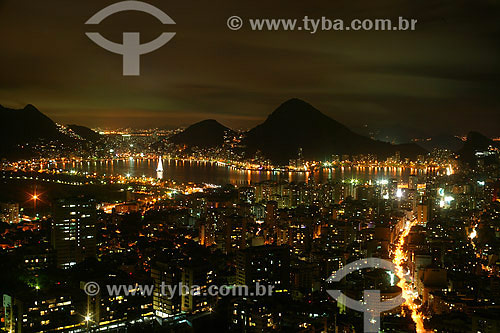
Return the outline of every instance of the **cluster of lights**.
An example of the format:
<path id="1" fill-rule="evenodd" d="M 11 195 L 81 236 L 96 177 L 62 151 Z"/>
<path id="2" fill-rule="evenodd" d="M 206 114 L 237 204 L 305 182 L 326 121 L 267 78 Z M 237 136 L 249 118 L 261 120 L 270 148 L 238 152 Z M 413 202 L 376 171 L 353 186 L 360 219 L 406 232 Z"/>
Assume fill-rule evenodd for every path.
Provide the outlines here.
<path id="1" fill-rule="evenodd" d="M 416 325 L 416 332 L 421 333 L 426 332 L 423 323 L 423 317 L 419 312 L 419 308 L 415 301 L 418 296 L 411 284 L 406 282 L 406 275 L 409 273 L 405 273 L 403 266 L 407 258 L 406 254 L 403 249 L 405 239 L 409 234 L 413 226 L 414 226 L 418 223 L 414 221 L 406 223 L 402 232 L 399 237 L 394 255 L 393 263 L 396 265 L 396 274 L 399 279 L 398 285 L 402 290 L 402 295 L 405 300 L 404 306 L 408 307 L 411 311 L 411 316 Z"/>

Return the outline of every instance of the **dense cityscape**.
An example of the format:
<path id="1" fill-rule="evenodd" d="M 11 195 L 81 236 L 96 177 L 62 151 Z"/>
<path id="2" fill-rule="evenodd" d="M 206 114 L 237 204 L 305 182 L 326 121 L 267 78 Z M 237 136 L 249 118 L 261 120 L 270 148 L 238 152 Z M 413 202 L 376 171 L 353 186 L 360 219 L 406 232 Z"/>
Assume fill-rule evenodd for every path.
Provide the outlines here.
<path id="1" fill-rule="evenodd" d="M 212 332 L 283 333 L 500 333 L 500 25 L 500 0 L 338 1 L 231 1 L 99 0 L 69 1 L 0 0 L 0 333 L 184 333 Z"/>
<path id="2" fill-rule="evenodd" d="M 32 143 L 37 157 L 17 160 L 4 159 L 0 178 L 2 190 L 0 242 L 2 273 L 1 291 L 3 295 L 2 327 L 6 332 L 202 331 L 207 325 L 221 331 L 355 332 L 363 330 L 363 314 L 332 298 L 326 291 L 337 288 L 353 299 L 363 299 L 363 290 L 379 289 L 382 301 L 402 294 L 405 303 L 381 314 L 380 327 L 383 332 L 433 331 L 474 332 L 496 332 L 499 326 L 500 296 L 499 244 L 500 199 L 499 149 L 494 139 L 473 152 L 472 160 L 446 149 L 435 149 L 413 159 L 401 156 L 400 152 L 380 160 L 376 155 L 334 155 L 321 161 L 307 160 L 301 147 L 286 165 L 274 164 L 257 152 L 249 158 L 238 151 L 241 133 L 225 138 L 221 146 L 207 149 L 174 143 L 172 138 L 188 129 L 171 131 L 99 131 L 100 139 L 70 152 L 49 148 L 60 144 Z M 336 284 L 326 280 L 345 265 L 367 258 L 382 258 L 394 263 L 396 271 L 373 268 L 354 272 Z M 207 173 L 207 181 L 184 181 L 176 178 L 176 173 Z M 223 170 L 225 183 L 209 175 Z M 196 292 L 180 292 L 164 286 L 176 286 Z M 267 294 L 258 294 L 261 287 L 269 288 Z"/>

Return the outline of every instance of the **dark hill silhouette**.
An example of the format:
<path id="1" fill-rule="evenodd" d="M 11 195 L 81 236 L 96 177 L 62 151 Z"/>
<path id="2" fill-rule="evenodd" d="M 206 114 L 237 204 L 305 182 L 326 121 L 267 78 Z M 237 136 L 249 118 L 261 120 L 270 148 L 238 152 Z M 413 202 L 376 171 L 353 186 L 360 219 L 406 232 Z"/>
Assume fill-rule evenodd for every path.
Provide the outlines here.
<path id="1" fill-rule="evenodd" d="M 98 133 L 87 127 L 73 124 L 71 125 L 67 125 L 67 128 L 71 129 L 73 132 L 82 138 L 89 141 L 96 141 L 100 139 L 101 139 L 101 135 Z"/>
<path id="2" fill-rule="evenodd" d="M 439 149 L 445 149 L 456 152 L 460 150 L 464 146 L 464 142 L 460 139 L 455 136 L 451 135 L 442 134 L 442 135 L 433 136 L 430 140 L 418 142 L 418 144 L 429 151 L 431 151 L 436 148 Z"/>
<path id="3" fill-rule="evenodd" d="M 30 104 L 20 110 L 6 108 L 0 105 L 1 130 L 0 134 L 2 141 L 13 142 L 22 142 L 40 138 L 55 139 L 61 138 L 62 134 L 52 120 Z"/>
<path id="4" fill-rule="evenodd" d="M 41 151 L 35 147 L 41 144 L 46 145 L 50 143 L 51 149 L 57 149 L 70 151 L 76 148 L 80 149 L 87 148 L 91 145 L 99 140 L 101 136 L 97 133 L 86 127 L 77 125 L 62 126 L 57 124 L 31 104 L 21 109 L 13 109 L 0 106 L 0 158 L 27 158 L 39 155 Z"/>
<path id="5" fill-rule="evenodd" d="M 478 132 L 472 131 L 467 134 L 467 140 L 464 144 L 463 148 L 459 150 L 460 159 L 464 162 L 468 163 L 472 163 L 476 159 L 475 155 L 476 151 L 483 151 L 487 150 L 490 146 L 498 148 L 500 147 L 500 144 L 494 141 Z"/>
<path id="6" fill-rule="evenodd" d="M 309 104 L 299 99 L 291 99 L 281 105 L 261 124 L 249 131 L 244 142 L 250 154 L 259 150 L 268 158 L 279 163 L 288 163 L 289 159 L 296 158 L 298 149 L 302 147 L 305 158 L 319 160 L 330 159 L 332 154 L 346 154 L 350 155 L 363 154 L 373 154 L 383 158 L 393 155 L 396 151 L 400 151 L 402 157 L 409 157 L 414 158 L 419 154 L 425 154 L 426 150 L 414 144 L 393 145 L 365 137 L 355 133 L 342 124 L 327 116 Z"/>
<path id="7" fill-rule="evenodd" d="M 207 148 L 221 146 L 224 142 L 224 136 L 227 134 L 235 134 L 232 130 L 224 126 L 215 120 L 209 119 L 194 124 L 190 126 L 183 131 L 171 137 L 170 141 L 176 144 L 182 144 L 191 147 Z"/>
<path id="8" fill-rule="evenodd" d="M 23 145 L 27 143 L 43 141 L 55 141 L 68 142 L 73 140 L 60 131 L 56 124 L 48 117 L 39 111 L 37 108 L 30 104 L 19 110 L 7 108 L 0 106 L 0 153 L 4 156 L 10 152 L 16 151 L 19 145 Z"/>

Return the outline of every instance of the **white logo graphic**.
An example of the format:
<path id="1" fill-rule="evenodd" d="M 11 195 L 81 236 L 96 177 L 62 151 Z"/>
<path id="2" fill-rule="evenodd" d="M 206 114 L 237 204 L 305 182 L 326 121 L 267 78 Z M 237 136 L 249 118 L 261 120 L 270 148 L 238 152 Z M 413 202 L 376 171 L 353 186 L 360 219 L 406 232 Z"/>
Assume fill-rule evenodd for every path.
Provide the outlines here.
<path id="1" fill-rule="evenodd" d="M 240 30 L 243 25 L 243 21 L 240 17 L 236 16 L 232 16 L 228 18 L 227 23 L 228 28 L 232 30 Z"/>
<path id="2" fill-rule="evenodd" d="M 379 332 L 380 328 L 380 313 L 393 309 L 402 304 L 405 301 L 401 294 L 387 301 L 381 302 L 380 290 L 365 290 L 364 293 L 363 301 L 358 301 L 348 297 L 339 290 L 327 290 L 328 293 L 340 303 L 354 310 L 364 313 L 364 332 Z M 355 271 L 367 268 L 379 268 L 391 271 L 396 273 L 396 267 L 392 262 L 377 258 L 369 258 L 358 260 L 349 264 L 337 271 L 327 279 L 327 282 L 339 282 L 346 276 Z"/>
<path id="3" fill-rule="evenodd" d="M 98 295 L 100 291 L 100 287 L 98 283 L 91 281 L 89 282 L 87 282 L 84 286 L 84 292 L 89 296 L 94 296 Z"/>
<path id="4" fill-rule="evenodd" d="M 96 44 L 109 51 L 123 56 L 123 75 L 128 76 L 136 76 L 140 75 L 140 56 L 154 51 L 162 47 L 174 37 L 176 33 L 163 33 L 156 39 L 150 42 L 144 44 L 140 44 L 140 32 L 123 32 L 123 44 L 118 44 L 104 38 L 101 34 L 94 32 L 89 32 L 85 34 Z M 147 13 L 155 17 L 163 24 L 175 24 L 175 22 L 165 13 L 159 9 L 147 3 L 139 1 L 124 1 L 110 5 L 103 9 L 90 18 L 85 24 L 99 25 L 104 19 L 111 15 L 124 11 L 139 11 Z"/>

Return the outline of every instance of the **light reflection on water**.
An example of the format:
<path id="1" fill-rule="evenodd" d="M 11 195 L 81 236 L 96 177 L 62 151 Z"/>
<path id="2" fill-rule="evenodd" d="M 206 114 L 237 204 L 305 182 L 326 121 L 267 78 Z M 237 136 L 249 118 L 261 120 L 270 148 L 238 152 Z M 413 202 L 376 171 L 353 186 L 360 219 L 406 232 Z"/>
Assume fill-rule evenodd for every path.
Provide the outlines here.
<path id="1" fill-rule="evenodd" d="M 317 182 L 339 181 L 353 178 L 366 181 L 393 178 L 407 182 L 410 174 L 423 175 L 427 174 L 425 170 L 413 168 L 379 167 L 340 167 L 333 169 L 323 169 L 313 172 L 294 172 L 260 171 L 242 170 L 217 164 L 212 162 L 183 160 L 173 160 L 163 159 L 163 178 L 182 183 L 206 183 L 222 185 L 227 184 L 241 185 L 259 182 L 267 180 L 287 180 L 291 182 L 305 182 L 313 180 Z M 157 160 L 148 159 L 127 159 L 125 160 L 114 160 L 90 161 L 66 163 L 59 163 L 53 167 L 84 172 L 110 175 L 129 175 L 133 177 L 156 177 Z"/>

